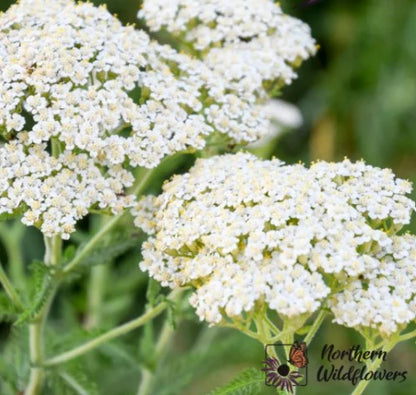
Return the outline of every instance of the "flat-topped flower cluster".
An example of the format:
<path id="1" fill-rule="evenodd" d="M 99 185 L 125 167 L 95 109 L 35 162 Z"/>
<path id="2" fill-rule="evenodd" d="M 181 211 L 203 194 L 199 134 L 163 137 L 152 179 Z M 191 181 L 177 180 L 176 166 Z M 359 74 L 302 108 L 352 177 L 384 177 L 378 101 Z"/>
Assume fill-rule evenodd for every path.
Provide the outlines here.
<path id="1" fill-rule="evenodd" d="M 278 160 L 262 161 L 250 154 L 241 153 L 198 160 L 189 173 L 173 177 L 164 187 L 160 196 L 143 200 L 136 209 L 137 224 L 153 235 L 143 246 L 143 261 L 139 266 L 164 285 L 172 287 L 191 285 L 196 289 L 190 300 L 200 318 L 212 323 L 218 323 L 226 316 L 235 317 L 252 310 L 257 301 L 263 300 L 283 317 L 291 318 L 316 311 L 332 290 L 348 288 L 331 299 L 334 313 L 338 322 L 353 326 L 373 326 L 385 331 L 394 330 L 395 323 L 410 322 L 415 316 L 414 303 L 407 303 L 414 297 L 411 289 L 401 290 L 406 272 L 410 276 L 408 282 L 415 283 L 413 239 L 406 236 L 393 236 L 403 225 L 408 224 L 415 205 L 406 195 L 411 191 L 410 182 L 395 178 L 392 172 L 367 165 L 363 162 L 315 163 L 309 169 L 300 164 L 286 165 Z M 390 327 L 381 321 L 374 306 L 360 310 L 350 307 L 354 303 L 373 305 L 372 287 L 382 282 L 381 278 L 387 278 L 385 290 L 389 305 L 400 303 L 408 309 L 390 313 Z M 360 295 L 350 288 L 362 283 Z M 352 303 L 343 303 L 349 297 Z"/>
<path id="2" fill-rule="evenodd" d="M 19 209 L 25 212 L 25 224 L 40 226 L 45 235 L 61 234 L 66 239 L 73 230 L 76 221 L 86 214 L 91 207 L 110 209 L 114 214 L 131 205 L 132 198 L 123 196 L 125 191 L 133 182 L 133 177 L 126 173 L 139 166 L 150 168 L 157 166 L 164 157 L 188 149 L 202 149 L 210 133 L 217 132 L 238 143 L 252 142 L 270 133 L 270 124 L 264 108 L 253 95 L 245 95 L 234 89 L 232 81 L 202 61 L 151 40 L 147 34 L 130 26 L 124 26 L 103 7 L 98 8 L 89 3 L 75 3 L 70 0 L 22 0 L 0 16 L 0 134 L 7 142 L 0 147 L 0 171 L 3 175 L 0 199 L 0 213 L 13 213 Z M 61 195 L 64 202 L 54 196 Z"/>
<path id="3" fill-rule="evenodd" d="M 277 80 L 287 84 L 297 76 L 292 67 L 316 52 L 315 43 L 311 36 L 309 27 L 301 21 L 283 13 L 279 5 L 269 0 L 174 0 L 167 2 L 160 0 L 145 0 L 138 16 L 144 18 L 151 31 L 165 29 L 179 39 L 188 43 L 210 68 L 220 74 L 236 92 L 247 97 L 263 93 L 263 83 Z"/>
<path id="4" fill-rule="evenodd" d="M 147 25 L 151 31 L 167 31 L 179 42 L 181 51 L 201 60 L 204 64 L 227 88 L 227 92 L 234 94 L 255 109 L 259 118 L 265 121 L 279 119 L 286 109 L 268 102 L 270 93 L 273 97 L 281 86 L 288 84 L 297 76 L 295 69 L 304 60 L 316 53 L 316 46 L 309 27 L 301 21 L 283 13 L 279 5 L 270 0 L 234 0 L 230 1 L 214 0 L 174 0 L 167 2 L 159 0 L 145 0 L 138 15 Z M 218 120 L 216 124 L 217 130 L 224 132 L 224 125 L 229 127 L 227 116 L 231 108 L 228 104 L 221 107 L 212 107 L 209 111 L 211 121 Z M 283 129 L 269 122 L 271 134 L 263 133 L 263 136 L 278 135 Z M 247 117 L 241 112 L 242 119 Z M 261 142 L 268 141 L 266 136 Z"/>

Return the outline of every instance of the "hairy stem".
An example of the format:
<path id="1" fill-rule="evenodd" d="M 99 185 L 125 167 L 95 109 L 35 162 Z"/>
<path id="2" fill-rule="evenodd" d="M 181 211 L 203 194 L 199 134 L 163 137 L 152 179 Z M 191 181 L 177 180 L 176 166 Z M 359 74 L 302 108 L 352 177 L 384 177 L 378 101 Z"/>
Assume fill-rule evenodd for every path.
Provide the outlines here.
<path id="1" fill-rule="evenodd" d="M 80 395 L 89 395 L 89 392 L 84 388 L 82 386 L 75 378 L 68 373 L 66 372 L 62 372 L 64 373 L 60 373 L 60 376 L 66 381 L 69 386 L 73 388 L 76 393 Z"/>
<path id="2" fill-rule="evenodd" d="M 95 266 L 91 269 L 89 284 L 88 287 L 87 305 L 88 303 L 88 312 L 86 322 L 86 328 L 89 329 L 99 327 L 101 323 L 101 307 L 104 299 L 105 289 L 105 283 L 106 283 L 109 266 L 108 263 Z"/>
<path id="3" fill-rule="evenodd" d="M 57 265 L 59 262 L 62 246 L 62 240 L 59 236 L 55 236 L 51 238 L 45 237 L 45 254 L 44 261 L 46 265 L 51 266 Z"/>
<path id="4" fill-rule="evenodd" d="M 174 332 L 170 324 L 167 319 L 166 319 L 162 329 L 159 336 L 155 349 L 155 359 L 156 363 L 160 360 L 161 356 L 166 348 L 167 344 L 171 341 Z M 147 395 L 151 393 L 152 386 L 154 378 L 154 374 L 148 369 L 144 367 L 142 370 L 142 376 L 139 387 L 138 391 L 138 395 Z"/>
<path id="5" fill-rule="evenodd" d="M 370 380 L 361 380 L 355 388 L 351 395 L 361 395 L 364 391 L 370 382 Z M 380 366 L 383 361 L 383 358 L 376 358 L 367 365 L 367 369 L 366 372 L 372 371 L 376 371 Z M 384 347 L 381 349 L 387 353 L 392 350 L 397 343 L 398 342 L 396 338 L 392 340 L 392 341 L 384 343 Z"/>
<path id="6" fill-rule="evenodd" d="M 87 295 L 87 313 L 85 323 L 85 327 L 88 329 L 99 327 L 101 323 L 102 304 L 105 296 L 105 286 L 109 270 L 109 262 L 105 262 L 101 264 L 93 266 L 89 275 L 89 281 Z M 98 229 L 104 226 L 106 222 L 106 218 L 98 217 L 94 228 Z"/>
<path id="7" fill-rule="evenodd" d="M 311 328 L 308 333 L 305 337 L 303 341 L 309 346 L 309 342 L 310 343 L 322 324 L 325 318 L 327 313 L 325 310 L 321 310 L 318 314 Z"/>
<path id="8" fill-rule="evenodd" d="M 43 366 L 51 366 L 66 362 L 82 355 L 111 340 L 127 333 L 143 325 L 157 316 L 166 309 L 168 302 L 165 301 L 160 303 L 139 317 L 113 329 L 73 349 L 51 358 L 47 360 L 43 363 Z M 168 298 L 173 299 L 184 289 L 178 289 L 173 291 Z"/>
<path id="9" fill-rule="evenodd" d="M 52 290 L 49 293 L 46 301 L 29 326 L 29 344 L 31 365 L 29 382 L 25 391 L 25 395 L 36 395 L 41 394 L 44 376 L 44 370 L 42 366 L 44 355 L 44 341 L 43 336 L 46 320 L 54 297 L 58 287 L 58 282 L 54 282 Z M 58 264 L 60 259 L 62 240 L 57 236 L 50 238 L 45 238 L 45 264 L 50 266 Z"/>
<path id="10" fill-rule="evenodd" d="M 84 247 L 72 260 L 72 261 L 67 264 L 63 270 L 63 274 L 65 275 L 69 273 L 74 270 L 77 265 L 92 251 L 105 235 L 110 232 L 121 219 L 123 214 L 114 217 L 103 226 L 100 231 L 95 234 Z"/>

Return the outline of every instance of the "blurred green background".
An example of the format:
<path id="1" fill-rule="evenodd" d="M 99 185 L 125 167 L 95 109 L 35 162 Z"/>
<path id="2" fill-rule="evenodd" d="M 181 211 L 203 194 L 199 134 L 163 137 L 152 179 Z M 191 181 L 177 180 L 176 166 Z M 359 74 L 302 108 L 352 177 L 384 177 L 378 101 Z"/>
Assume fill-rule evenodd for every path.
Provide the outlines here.
<path id="1" fill-rule="evenodd" d="M 298 130 L 290 131 L 272 142 L 271 153 L 290 163 L 301 161 L 308 163 L 314 159 L 341 160 L 345 156 L 355 159 L 363 158 L 372 165 L 392 168 L 397 175 L 416 182 L 416 2 L 411 0 L 358 0 L 324 0 L 310 6 L 303 6 L 300 0 L 284 0 L 281 4 L 286 12 L 300 18 L 311 26 L 313 34 L 320 47 L 318 54 L 302 66 L 297 80 L 283 91 L 281 98 L 299 106 L 304 117 L 304 125 Z M 255 342 L 231 330 L 211 328 L 197 322 L 189 311 L 188 318 L 180 327 L 165 361 L 157 370 L 158 384 L 152 393 L 168 395 L 178 394 L 191 395 L 203 394 L 228 381 L 244 368 L 261 366 L 264 353 L 262 347 Z M 135 394 L 140 376 L 138 336 L 137 331 L 84 357 L 78 361 L 97 384 L 99 394 L 118 395 Z M 103 294 L 107 307 L 103 320 L 103 328 L 133 317 L 143 310 L 146 281 L 146 277 L 136 269 L 139 249 L 135 249 L 113 264 L 108 281 L 115 286 Z M 352 332 L 327 322 L 311 346 L 309 357 L 310 361 L 309 385 L 298 390 L 298 394 L 347 394 L 353 389 L 349 384 L 341 383 L 322 384 L 315 381 L 316 371 L 320 364 L 320 353 L 324 343 L 333 343 L 339 348 L 348 348 L 360 341 Z M 412 341 L 397 347 L 391 354 L 385 366 L 392 370 L 408 370 L 408 379 L 400 384 L 385 381 L 371 383 L 367 393 L 403 395 L 416 393 L 416 347 Z M 64 305 L 71 304 L 70 310 L 81 320 L 85 305 L 85 298 L 90 278 L 86 275 L 84 284 L 65 288 L 54 306 L 54 314 L 61 320 L 68 319 L 59 315 Z M 93 1 L 97 4 L 103 3 L 124 22 L 135 22 L 140 2 L 129 0 Z M 42 257 L 43 251 L 39 247 L 39 233 L 31 229 L 26 236 L 26 260 Z M 160 171 L 160 178 L 189 167 L 193 159 L 191 156 L 171 161 Z M 7 322 L 0 325 L 0 334 L 3 341 L 14 335 Z M 65 324 L 56 325 L 65 344 Z M 0 0 L 0 9 L 5 10 L 12 1 Z M 148 189 L 156 193 L 161 186 L 155 184 Z M 122 314 L 116 314 L 120 305 L 124 306 Z M 273 393 L 265 388 L 264 394 Z M 411 228 L 416 231 L 415 220 Z"/>

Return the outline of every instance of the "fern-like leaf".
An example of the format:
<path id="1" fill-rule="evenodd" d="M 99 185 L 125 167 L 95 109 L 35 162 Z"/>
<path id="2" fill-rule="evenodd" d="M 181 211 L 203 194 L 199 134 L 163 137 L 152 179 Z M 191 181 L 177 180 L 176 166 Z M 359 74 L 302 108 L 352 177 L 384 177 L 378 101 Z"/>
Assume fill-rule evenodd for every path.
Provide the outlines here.
<path id="1" fill-rule="evenodd" d="M 19 311 L 4 292 L 0 292 L 0 320 L 5 321 L 9 321 L 14 319 L 19 312 Z"/>
<path id="2" fill-rule="evenodd" d="M 123 254 L 133 247 L 138 245 L 138 242 L 136 238 L 132 238 L 125 240 L 118 240 L 108 245 L 99 247 L 81 261 L 80 265 L 78 266 L 80 270 L 96 265 L 111 261 L 112 260 Z"/>
<path id="3" fill-rule="evenodd" d="M 264 385 L 264 375 L 259 369 L 251 368 L 246 370 L 241 373 L 234 379 L 228 384 L 211 392 L 209 395 L 255 395 L 263 393 Z"/>
<path id="4" fill-rule="evenodd" d="M 42 262 L 38 261 L 34 261 L 30 268 L 32 272 L 32 278 L 30 282 L 33 286 L 32 294 L 30 300 L 32 301 L 29 305 L 19 316 L 15 324 L 19 325 L 35 317 L 39 312 L 44 305 L 46 301 L 48 296 L 52 289 L 51 285 L 52 283 L 52 275 L 49 268 Z"/>

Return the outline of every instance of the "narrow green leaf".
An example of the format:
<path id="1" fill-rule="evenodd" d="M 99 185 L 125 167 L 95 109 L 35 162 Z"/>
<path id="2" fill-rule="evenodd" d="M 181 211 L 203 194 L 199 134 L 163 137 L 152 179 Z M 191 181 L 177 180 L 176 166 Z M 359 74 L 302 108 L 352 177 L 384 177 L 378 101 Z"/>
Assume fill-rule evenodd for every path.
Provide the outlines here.
<path id="1" fill-rule="evenodd" d="M 131 238 L 126 240 L 118 240 L 108 245 L 99 247 L 93 251 L 86 257 L 82 260 L 78 266 L 78 270 L 85 270 L 85 268 L 91 266 L 105 263 L 110 261 L 125 253 L 131 248 L 138 245 L 138 242 L 136 238 Z"/>

